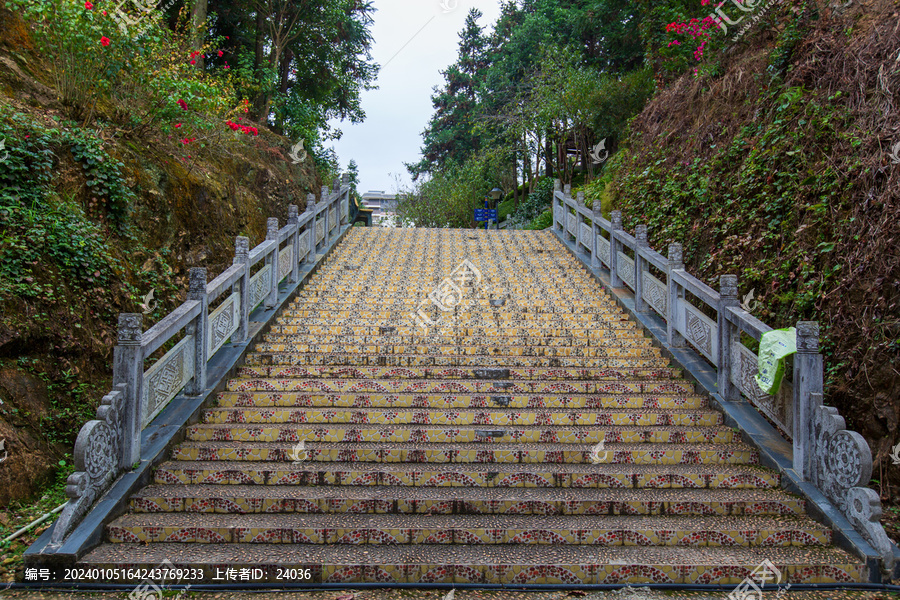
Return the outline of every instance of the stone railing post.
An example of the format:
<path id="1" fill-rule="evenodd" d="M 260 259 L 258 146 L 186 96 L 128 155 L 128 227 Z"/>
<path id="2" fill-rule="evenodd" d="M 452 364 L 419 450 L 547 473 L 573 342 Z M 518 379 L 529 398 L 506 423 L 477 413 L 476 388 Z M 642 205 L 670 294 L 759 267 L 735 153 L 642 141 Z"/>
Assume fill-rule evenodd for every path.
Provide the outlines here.
<path id="1" fill-rule="evenodd" d="M 315 262 L 316 258 L 316 206 L 315 195 L 310 192 L 307 196 L 306 212 L 310 213 L 311 217 L 306 226 L 308 233 L 308 252 L 306 258 L 306 263 L 311 264 Z"/>
<path id="2" fill-rule="evenodd" d="M 140 460 L 141 427 L 143 394 L 143 351 L 142 347 L 143 315 L 139 313 L 121 313 L 118 319 L 118 336 L 113 355 L 113 387 L 124 385 L 124 394 L 124 430 L 125 437 L 123 441 L 120 461 L 124 461 L 121 468 L 127 468 Z"/>
<path id="3" fill-rule="evenodd" d="M 739 336 L 739 328 L 726 318 L 727 308 L 739 306 L 738 293 L 738 276 L 726 274 L 720 276 L 719 305 L 717 309 L 718 346 L 717 361 L 717 385 L 720 396 L 726 401 L 735 402 L 740 401 L 740 391 L 734 384 L 732 380 L 732 370 L 735 366 L 732 362 L 732 344 Z"/>
<path id="4" fill-rule="evenodd" d="M 323 218 L 324 235 L 323 237 L 322 244 L 323 250 L 328 247 L 330 240 L 330 232 L 329 213 L 331 206 L 329 190 L 327 186 L 322 186 L 320 203 L 324 203 Z"/>
<path id="5" fill-rule="evenodd" d="M 231 339 L 236 343 L 246 342 L 249 336 L 250 292 L 249 238 L 242 236 L 237 236 L 235 244 L 235 256 L 233 260 L 233 265 L 244 264 L 244 270 L 242 276 L 235 284 L 233 291 L 239 292 L 240 302 L 240 321 L 237 329 Z"/>
<path id="6" fill-rule="evenodd" d="M 602 210 L 600 198 L 596 198 L 592 208 L 592 237 L 590 245 L 592 257 L 591 266 L 595 269 L 601 268 L 601 262 L 599 256 L 599 243 L 598 238 L 601 234 L 601 229 L 598 221 L 602 218 Z"/>
<path id="7" fill-rule="evenodd" d="M 575 227 L 575 234 L 576 254 L 582 252 L 581 245 L 584 240 L 582 240 L 582 223 L 584 223 L 584 218 L 579 209 L 584 206 L 584 193 L 579 191 L 576 195 L 576 199 L 575 214 L 576 218 Z"/>
<path id="8" fill-rule="evenodd" d="M 646 268 L 645 261 L 641 255 L 640 249 L 649 249 L 648 234 L 648 228 L 646 224 L 637 224 L 635 233 L 636 245 L 634 256 L 635 271 L 634 275 L 635 299 L 635 308 L 636 312 L 643 313 L 648 312 L 649 308 L 643 296 L 643 276 Z"/>
<path id="9" fill-rule="evenodd" d="M 298 207 L 292 204 L 288 206 L 288 217 L 287 224 L 293 227 L 291 238 L 292 253 L 293 258 L 291 262 L 291 271 L 288 280 L 292 284 L 299 282 L 299 235 L 300 235 L 298 222 L 299 218 Z"/>
<path id="10" fill-rule="evenodd" d="M 614 288 L 623 287 L 623 283 L 618 275 L 618 255 L 620 243 L 618 239 L 618 231 L 623 229 L 621 210 L 614 210 L 611 214 L 610 249 L 610 285 Z"/>
<path id="11" fill-rule="evenodd" d="M 819 351 L 819 323 L 814 321 L 799 321 L 796 326 L 796 343 L 797 351 L 793 359 L 793 468 L 803 480 L 810 481 L 814 480 L 813 473 L 815 462 L 815 446 L 813 422 L 821 402 L 823 390 L 823 359 Z"/>
<path id="12" fill-rule="evenodd" d="M 561 183 L 559 179 L 555 179 L 554 184 L 552 200 L 552 207 L 553 229 L 554 232 L 559 232 L 561 227 L 565 227 L 564 223 L 560 224 L 557 215 L 559 211 L 557 209 L 560 205 L 560 201 L 557 197 L 556 193 L 561 191 Z"/>
<path id="13" fill-rule="evenodd" d="M 682 335 L 677 330 L 677 316 L 680 300 L 684 294 L 683 289 L 674 281 L 673 272 L 684 270 L 682 245 L 678 243 L 670 243 L 668 250 L 667 282 L 668 294 L 666 308 L 667 334 L 667 342 L 670 347 L 680 348 L 685 346 L 685 341 Z"/>
<path id="14" fill-rule="evenodd" d="M 565 241 L 573 241 L 575 237 L 568 229 L 568 224 L 571 207 L 570 206 L 570 201 L 572 200 L 571 193 L 571 184 L 564 184 L 563 191 L 565 199 L 563 203 L 563 208 L 564 220 L 562 224 Z"/>
<path id="15" fill-rule="evenodd" d="M 190 269 L 188 300 L 195 300 L 200 301 L 201 305 L 199 314 L 186 328 L 187 335 L 194 335 L 194 376 L 185 387 L 185 393 L 194 397 L 202 394 L 206 387 L 208 354 L 208 297 L 206 292 L 207 280 L 207 269 L 196 267 Z"/>
<path id="16" fill-rule="evenodd" d="M 350 192 L 349 187 L 342 196 L 341 200 L 342 204 L 341 211 L 341 225 L 345 226 L 349 224 L 349 200 Z M 350 173 L 343 173 L 341 176 L 341 186 L 350 186 Z"/>
<path id="17" fill-rule="evenodd" d="M 278 219 L 274 217 L 267 219 L 267 233 L 266 240 L 276 240 L 275 248 L 266 254 L 265 264 L 271 266 L 270 275 L 270 281 L 269 292 L 263 305 L 267 308 L 272 308 L 277 304 L 278 286 L 278 258 L 279 250 L 277 242 L 278 238 Z"/>

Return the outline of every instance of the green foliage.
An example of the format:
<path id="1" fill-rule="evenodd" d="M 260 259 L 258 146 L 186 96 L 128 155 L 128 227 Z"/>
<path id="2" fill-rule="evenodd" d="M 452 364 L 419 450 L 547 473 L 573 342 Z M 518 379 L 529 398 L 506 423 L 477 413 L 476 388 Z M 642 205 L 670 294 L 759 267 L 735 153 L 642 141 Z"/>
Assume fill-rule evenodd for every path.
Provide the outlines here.
<path id="1" fill-rule="evenodd" d="M 519 228 L 531 223 L 535 219 L 547 210 L 551 204 L 554 185 L 553 180 L 546 177 L 542 177 L 535 181 L 534 187 L 534 191 L 527 195 L 526 199 L 520 203 L 516 210 L 509 218 L 509 226 Z"/>

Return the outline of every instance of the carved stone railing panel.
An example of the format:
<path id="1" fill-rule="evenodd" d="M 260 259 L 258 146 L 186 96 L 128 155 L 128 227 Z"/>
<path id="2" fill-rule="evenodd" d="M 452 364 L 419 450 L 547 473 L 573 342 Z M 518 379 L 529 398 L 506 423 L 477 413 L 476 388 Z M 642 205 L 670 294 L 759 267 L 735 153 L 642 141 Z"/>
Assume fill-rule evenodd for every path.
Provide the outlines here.
<path id="1" fill-rule="evenodd" d="M 337 212 L 336 208 L 331 208 L 328 213 L 329 229 L 333 229 L 339 225 L 337 217 Z"/>
<path id="2" fill-rule="evenodd" d="M 879 520 L 882 514 L 880 498 L 875 491 L 865 487 L 871 479 L 873 466 L 871 451 L 867 442 L 859 433 L 847 430 L 844 418 L 839 415 L 837 408 L 817 405 L 813 422 L 815 450 L 814 454 L 815 464 L 813 475 L 816 485 L 848 518 L 853 525 L 883 558 L 886 566 L 889 570 L 894 568 L 893 546 Z"/>
<path id="3" fill-rule="evenodd" d="M 592 230 L 591 226 L 585 223 L 581 223 L 581 233 L 580 240 L 583 245 L 589 249 L 591 249 Z"/>
<path id="4" fill-rule="evenodd" d="M 230 295 L 218 308 L 211 313 L 209 317 L 208 340 L 208 355 L 211 356 L 224 344 L 238 328 L 240 323 L 240 294 L 236 292 Z"/>
<path id="5" fill-rule="evenodd" d="M 266 265 L 256 273 L 250 280 L 250 309 L 251 311 L 263 301 L 270 290 L 271 265 Z"/>
<path id="6" fill-rule="evenodd" d="M 324 226 L 324 220 L 319 219 L 315 224 L 316 240 L 317 244 L 323 240 L 325 235 Z"/>
<path id="7" fill-rule="evenodd" d="M 643 286 L 643 297 L 652 308 L 664 318 L 666 315 L 666 308 L 668 292 L 668 288 L 666 284 L 662 282 L 651 274 L 645 271 L 642 278 Z"/>
<path id="8" fill-rule="evenodd" d="M 309 239 L 310 233 L 308 229 L 299 235 L 299 250 L 298 261 L 303 261 L 309 253 Z"/>
<path id="9" fill-rule="evenodd" d="M 187 335 L 151 367 L 144 375 L 141 427 L 145 428 L 165 406 L 190 380 L 194 374 L 194 335 Z"/>
<path id="10" fill-rule="evenodd" d="M 291 272 L 293 264 L 293 245 L 291 244 L 282 249 L 279 253 L 278 258 L 278 276 L 277 281 L 281 281 Z"/>
<path id="11" fill-rule="evenodd" d="M 123 408 L 125 384 L 120 384 L 116 389 L 103 397 L 96 412 L 97 420 L 90 421 L 83 426 L 76 440 L 74 452 L 75 472 L 67 478 L 66 494 L 69 500 L 55 524 L 48 548 L 59 548 L 65 539 L 90 510 L 125 466 L 121 460 L 121 445 L 125 437 L 125 426 Z"/>
<path id="12" fill-rule="evenodd" d="M 625 254 L 621 252 L 617 252 L 618 263 L 617 264 L 617 272 L 620 279 L 633 290 L 635 289 L 635 269 L 634 260 L 629 257 Z"/>
<path id="13" fill-rule="evenodd" d="M 349 203 L 347 202 L 342 202 L 340 203 L 341 209 L 341 214 L 342 220 L 346 220 L 349 216 Z"/>
<path id="14" fill-rule="evenodd" d="M 777 395 L 768 395 L 761 390 L 754 377 L 758 372 L 758 356 L 740 342 L 732 342 L 732 381 L 749 401 L 761 412 L 777 424 L 789 438 L 793 439 L 793 387 L 790 381 L 790 374 L 786 373 Z"/>
<path id="15" fill-rule="evenodd" d="M 676 326 L 682 336 L 715 365 L 717 364 L 718 342 L 718 327 L 717 323 L 705 315 L 687 301 L 679 298 L 679 309 L 676 314 L 677 321 Z"/>
<path id="16" fill-rule="evenodd" d="M 601 235 L 597 234 L 597 250 L 598 256 L 601 261 L 607 268 L 611 265 L 610 252 L 611 245 L 609 241 Z"/>
<path id="17" fill-rule="evenodd" d="M 563 226 L 565 222 L 565 212 L 562 206 L 558 205 L 554 207 L 554 220 L 561 226 Z"/>
<path id="18" fill-rule="evenodd" d="M 571 234 L 576 235 L 576 228 L 577 220 L 575 214 L 566 214 L 566 228 Z"/>

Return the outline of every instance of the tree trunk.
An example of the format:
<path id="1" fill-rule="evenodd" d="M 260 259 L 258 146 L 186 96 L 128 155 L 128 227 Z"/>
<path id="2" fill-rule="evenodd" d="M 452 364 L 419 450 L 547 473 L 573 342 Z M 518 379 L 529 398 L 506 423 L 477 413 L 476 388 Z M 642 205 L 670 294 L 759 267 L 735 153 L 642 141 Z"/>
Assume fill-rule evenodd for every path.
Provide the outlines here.
<path id="1" fill-rule="evenodd" d="M 191 35 L 192 47 L 194 51 L 201 52 L 205 35 L 205 29 L 207 17 L 207 0 L 195 0 L 191 10 L 191 18 L 192 28 Z M 198 67 L 202 70 L 205 66 L 205 61 L 202 53 L 195 58 Z"/>
<path id="2" fill-rule="evenodd" d="M 553 161 L 553 147 L 551 131 L 548 129 L 545 133 L 545 164 L 547 177 L 553 178 L 554 174 Z"/>
<path id="3" fill-rule="evenodd" d="M 254 65 L 254 73 L 258 81 L 262 83 L 263 76 L 262 75 L 263 63 L 265 59 L 266 19 L 268 14 L 268 1 L 262 1 L 257 3 L 255 42 Z M 253 101 L 253 109 L 254 117 L 257 121 L 261 121 L 263 114 L 263 103 L 265 94 L 261 92 L 256 95 Z"/>

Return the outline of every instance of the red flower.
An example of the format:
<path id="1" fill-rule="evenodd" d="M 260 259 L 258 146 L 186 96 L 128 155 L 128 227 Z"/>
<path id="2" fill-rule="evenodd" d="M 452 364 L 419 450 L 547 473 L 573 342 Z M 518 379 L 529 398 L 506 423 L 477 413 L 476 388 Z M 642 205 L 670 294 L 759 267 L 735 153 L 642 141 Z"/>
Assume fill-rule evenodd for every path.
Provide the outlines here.
<path id="1" fill-rule="evenodd" d="M 183 110 L 187 110 L 188 109 L 187 104 L 183 99 L 181 99 L 177 101 L 177 103 Z"/>
<path id="2" fill-rule="evenodd" d="M 111 42 L 109 38 L 105 36 L 101 36 L 100 42 L 104 47 L 109 46 Z"/>
<path id="3" fill-rule="evenodd" d="M 181 123 L 177 123 L 176 125 L 175 123 L 175 128 L 179 128 L 183 125 Z"/>
<path id="4" fill-rule="evenodd" d="M 218 54 L 218 57 L 222 57 L 224 54 L 224 52 L 220 50 L 219 50 L 217 54 Z"/>
<path id="5" fill-rule="evenodd" d="M 105 16 L 107 16 L 107 11 L 103 10 L 105 11 L 102 11 L 102 15 Z"/>
<path id="6" fill-rule="evenodd" d="M 89 0 L 87 0 L 85 3 L 85 9 L 90 10 L 92 10 L 94 6 L 93 5 Z"/>
<path id="7" fill-rule="evenodd" d="M 196 60 L 191 60 L 190 63 L 191 65 L 195 65 L 196 64 Z"/>

